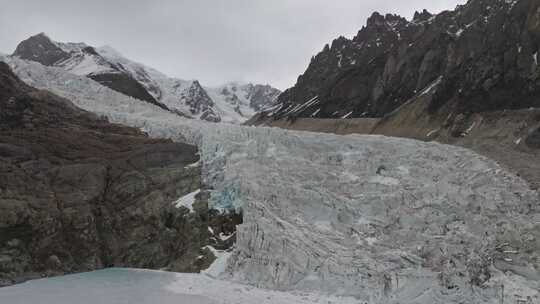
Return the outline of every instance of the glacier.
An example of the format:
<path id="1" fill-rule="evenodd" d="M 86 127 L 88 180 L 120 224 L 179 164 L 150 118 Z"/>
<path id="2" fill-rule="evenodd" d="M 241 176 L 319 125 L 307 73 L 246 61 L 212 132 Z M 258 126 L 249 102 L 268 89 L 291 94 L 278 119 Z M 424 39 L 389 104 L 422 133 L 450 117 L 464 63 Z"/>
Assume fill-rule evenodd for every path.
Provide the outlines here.
<path id="1" fill-rule="evenodd" d="M 462 148 L 434 143 L 380 136 L 354 135 L 345 136 L 209 123 L 180 118 L 157 107 L 137 101 L 98 85 L 89 79 L 14 58 L 4 58 L 19 77 L 33 86 L 52 91 L 84 109 L 106 117 L 113 122 L 141 128 L 151 136 L 190 142 L 200 147 L 205 183 L 212 188 L 211 202 L 215 207 L 241 210 L 245 222 L 238 227 L 236 246 L 219 278 L 272 290 L 314 292 L 354 298 L 361 303 L 496 303 L 520 300 L 536 303 L 540 300 L 540 211 L 538 193 L 532 191 L 522 179 L 508 172 L 494 161 Z"/>

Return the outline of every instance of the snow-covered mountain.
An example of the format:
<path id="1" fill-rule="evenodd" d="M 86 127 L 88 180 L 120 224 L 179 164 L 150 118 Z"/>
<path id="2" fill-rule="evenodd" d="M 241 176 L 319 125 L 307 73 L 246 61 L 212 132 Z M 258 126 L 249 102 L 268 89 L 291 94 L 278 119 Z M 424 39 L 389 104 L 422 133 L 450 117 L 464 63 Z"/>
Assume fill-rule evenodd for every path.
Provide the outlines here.
<path id="1" fill-rule="evenodd" d="M 219 87 L 211 88 L 206 89 L 211 98 L 218 104 L 221 111 L 220 115 L 237 121 L 241 121 L 251 117 L 256 113 L 274 105 L 280 93 L 280 91 L 268 85 L 261 85 L 247 84 L 232 82 Z"/>
<path id="2" fill-rule="evenodd" d="M 175 113 L 192 118 L 213 122 L 243 123 L 257 112 L 274 104 L 281 91 L 267 85 L 262 85 L 231 83 L 218 87 L 212 88 L 204 87 L 196 80 L 186 80 L 173 78 L 143 64 L 130 60 L 111 47 L 107 46 L 96 48 L 83 43 L 65 43 L 53 41 L 46 35 L 42 33 L 31 37 L 19 44 L 13 55 L 22 59 L 35 61 L 47 66 L 57 67 L 80 76 L 85 76 L 101 84 L 125 95 L 148 102 Z"/>

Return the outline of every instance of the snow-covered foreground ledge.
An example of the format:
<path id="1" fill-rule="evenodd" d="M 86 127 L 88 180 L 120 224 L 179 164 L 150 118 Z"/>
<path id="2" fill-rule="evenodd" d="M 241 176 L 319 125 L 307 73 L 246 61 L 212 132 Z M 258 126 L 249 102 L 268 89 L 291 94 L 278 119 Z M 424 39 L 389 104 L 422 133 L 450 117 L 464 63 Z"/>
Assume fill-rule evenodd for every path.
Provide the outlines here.
<path id="1" fill-rule="evenodd" d="M 500 303 L 502 296 L 507 304 L 520 299 L 539 301 L 540 279 L 540 210 L 537 193 L 531 191 L 523 180 L 505 171 L 496 163 L 465 149 L 445 145 L 378 136 L 343 136 L 205 123 L 184 119 L 102 87 L 90 80 L 35 64 L 13 61 L 16 73 L 31 85 L 52 90 L 83 108 L 108 117 L 111 121 L 142 128 L 152 136 L 192 142 L 200 146 L 206 183 L 214 188 L 212 201 L 216 207 L 243 209 L 245 223 L 238 228 L 238 242 L 222 278 L 280 290 L 302 290 L 354 296 L 366 303 Z"/>
<path id="2" fill-rule="evenodd" d="M 61 277 L 31 281 L 23 284 L 4 288 L 0 290 L 0 303 L 19 304 L 37 303 L 42 304 L 93 304 L 100 303 L 123 304 L 219 304 L 295 304 L 324 303 L 347 304 L 357 303 L 353 298 L 341 298 L 310 293 L 297 292 L 291 293 L 259 289 L 248 286 L 225 281 L 215 280 L 203 275 L 193 274 L 180 274 L 154 271 L 130 269 L 108 269 L 99 271 L 78 274 Z"/>

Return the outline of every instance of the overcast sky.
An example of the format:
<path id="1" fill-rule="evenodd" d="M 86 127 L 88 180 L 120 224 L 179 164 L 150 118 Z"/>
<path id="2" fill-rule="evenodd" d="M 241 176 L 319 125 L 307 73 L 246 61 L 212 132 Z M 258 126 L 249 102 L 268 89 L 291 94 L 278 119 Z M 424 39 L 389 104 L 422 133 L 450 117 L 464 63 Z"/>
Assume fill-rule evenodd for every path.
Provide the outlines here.
<path id="1" fill-rule="evenodd" d="M 271 84 L 283 90 L 294 84 L 298 75 L 303 73 L 312 55 L 316 54 L 324 45 L 340 35 L 352 38 L 364 24 L 373 11 L 384 13 L 397 13 L 410 19 L 415 11 L 425 8 L 432 12 L 455 8 L 456 4 L 463 4 L 465 0 L 230 0 L 49 0 L 21 0 L 13 1 L 1 0 L 7 2 L 0 5 L 0 53 L 12 53 L 18 43 L 29 36 L 44 31 L 55 41 L 85 42 L 93 46 L 110 45 L 129 58 L 156 68 L 169 75 L 186 79 L 199 79 L 204 85 L 218 85 L 231 80 Z"/>

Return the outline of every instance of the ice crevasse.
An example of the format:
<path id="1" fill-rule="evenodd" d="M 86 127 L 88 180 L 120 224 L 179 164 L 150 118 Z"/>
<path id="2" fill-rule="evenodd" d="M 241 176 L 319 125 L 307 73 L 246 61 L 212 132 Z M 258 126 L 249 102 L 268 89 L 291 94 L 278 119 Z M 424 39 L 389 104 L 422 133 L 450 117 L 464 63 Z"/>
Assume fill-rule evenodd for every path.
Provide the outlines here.
<path id="1" fill-rule="evenodd" d="M 245 223 L 238 227 L 236 248 L 222 277 L 271 289 L 323 291 L 334 294 L 355 296 L 370 303 L 410 302 L 423 299 L 428 303 L 437 299 L 457 303 L 466 298 L 477 301 L 479 296 L 488 303 L 499 296 L 500 286 L 506 284 L 507 293 L 537 297 L 539 288 L 537 265 L 530 249 L 537 246 L 539 212 L 537 194 L 529 189 L 525 182 L 504 170 L 495 162 L 464 149 L 446 145 L 379 136 L 339 136 L 287 131 L 278 129 L 229 126 L 218 127 L 192 124 L 180 127 L 178 131 L 181 136 L 198 144 L 202 152 L 206 182 L 214 188 L 212 203 L 221 208 L 242 208 Z"/>
<path id="2" fill-rule="evenodd" d="M 262 287 L 283 290 L 313 290 L 342 295 L 350 295 L 369 303 L 498 303 L 502 284 L 508 297 L 538 300 L 540 287 L 540 209 L 537 194 L 520 178 L 507 172 L 495 162 L 463 148 L 406 139 L 359 135 L 343 136 L 219 124 L 211 124 L 185 119 L 95 85 L 89 80 L 45 67 L 30 67 L 28 63 L 12 59 L 10 63 L 19 76 L 36 87 L 49 89 L 69 99 L 82 108 L 108 117 L 111 121 L 141 128 L 153 136 L 191 142 L 199 146 L 205 183 L 213 188 L 211 202 L 216 207 L 242 209 L 245 223 L 238 227 L 236 247 L 221 277 Z"/>

